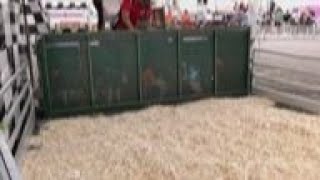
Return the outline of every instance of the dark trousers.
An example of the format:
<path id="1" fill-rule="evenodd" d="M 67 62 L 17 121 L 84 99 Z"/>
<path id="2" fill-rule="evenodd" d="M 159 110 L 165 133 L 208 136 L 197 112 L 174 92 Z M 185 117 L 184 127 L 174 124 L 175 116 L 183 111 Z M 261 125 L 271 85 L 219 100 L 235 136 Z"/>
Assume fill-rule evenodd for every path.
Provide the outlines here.
<path id="1" fill-rule="evenodd" d="M 98 29 L 101 30 L 105 27 L 102 26 L 104 26 L 104 22 L 103 11 L 103 7 L 102 0 L 94 0 L 94 5 L 96 8 L 98 15 Z"/>

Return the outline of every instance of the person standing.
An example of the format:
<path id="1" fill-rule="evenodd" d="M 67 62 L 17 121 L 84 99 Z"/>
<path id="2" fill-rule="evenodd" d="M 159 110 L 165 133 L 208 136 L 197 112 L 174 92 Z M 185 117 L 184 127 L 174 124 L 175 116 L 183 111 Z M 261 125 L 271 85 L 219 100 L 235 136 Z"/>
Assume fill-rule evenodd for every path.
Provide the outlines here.
<path id="1" fill-rule="evenodd" d="M 98 29 L 101 30 L 103 29 L 104 23 L 103 7 L 103 5 L 102 0 L 93 0 L 93 2 L 98 14 Z"/>
<path id="2" fill-rule="evenodd" d="M 170 29 L 170 28 L 174 27 L 174 17 L 171 9 L 168 9 L 166 13 L 165 14 L 165 24 L 166 28 Z"/>
<path id="3" fill-rule="evenodd" d="M 283 15 L 284 17 L 283 12 L 283 10 L 279 7 L 278 7 L 275 12 L 275 25 L 279 34 L 281 32 L 281 28 L 283 21 Z"/>
<path id="4" fill-rule="evenodd" d="M 288 33 L 289 31 L 289 25 L 292 18 L 291 14 L 290 13 L 288 9 L 284 15 L 283 14 L 284 28 L 285 32 Z"/>
<path id="5" fill-rule="evenodd" d="M 182 15 L 181 16 L 181 23 L 183 28 L 187 29 L 191 29 L 193 25 L 191 19 L 190 15 L 188 11 L 188 10 L 185 9 Z"/>
<path id="6" fill-rule="evenodd" d="M 283 14 L 283 19 L 286 24 L 288 24 L 291 18 L 291 15 L 288 9 L 284 15 Z"/>
<path id="7" fill-rule="evenodd" d="M 151 4 L 150 0 L 123 0 L 120 9 L 119 17 L 114 29 L 119 30 L 133 30 L 141 28 L 144 28 L 151 25 L 151 16 L 152 12 L 151 8 Z"/>

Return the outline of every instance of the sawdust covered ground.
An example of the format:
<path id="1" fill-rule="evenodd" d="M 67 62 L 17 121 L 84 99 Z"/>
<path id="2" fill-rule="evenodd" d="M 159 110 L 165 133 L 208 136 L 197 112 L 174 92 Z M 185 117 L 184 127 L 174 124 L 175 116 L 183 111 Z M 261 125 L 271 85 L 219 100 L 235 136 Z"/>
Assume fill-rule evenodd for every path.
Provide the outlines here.
<path id="1" fill-rule="evenodd" d="M 174 106 L 153 106 L 143 110 L 127 112 L 115 115 L 105 116 L 101 115 L 76 117 L 67 119 L 61 119 L 49 122 L 42 128 L 39 136 L 34 136 L 30 141 L 30 147 L 25 156 L 22 166 L 23 175 L 26 180 L 73 179 L 98 180 L 129 179 L 141 180 L 158 179 L 176 179 L 180 180 L 213 179 L 320 179 L 319 171 L 320 167 L 320 116 L 276 108 L 271 101 L 257 97 L 237 99 L 211 99 Z"/>

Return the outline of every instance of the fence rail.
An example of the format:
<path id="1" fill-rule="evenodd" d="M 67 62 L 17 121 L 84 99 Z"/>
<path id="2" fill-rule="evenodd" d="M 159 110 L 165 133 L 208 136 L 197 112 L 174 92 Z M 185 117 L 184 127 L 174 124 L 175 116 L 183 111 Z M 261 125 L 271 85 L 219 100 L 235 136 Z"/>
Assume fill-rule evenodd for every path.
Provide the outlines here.
<path id="1" fill-rule="evenodd" d="M 20 172 L 16 162 L 13 156 L 12 155 L 10 148 L 9 148 L 4 136 L 1 132 L 0 134 L 0 174 L 1 180 L 21 180 L 22 178 L 22 176 Z"/>
<path id="2" fill-rule="evenodd" d="M 309 66 L 320 67 L 320 57 L 309 56 L 305 56 L 273 51 L 274 50 L 266 50 L 255 46 L 253 56 L 254 61 L 253 76 L 253 89 L 254 93 L 263 94 L 273 99 L 278 102 L 314 113 L 320 113 L 320 81 L 316 81 L 316 79 L 320 79 L 320 74 L 309 69 L 301 70 L 300 65 L 308 63 Z M 267 56 L 272 58 L 275 53 L 277 56 L 277 61 L 272 61 L 267 58 L 262 58 Z M 283 66 L 283 64 L 290 64 L 290 66 Z M 286 61 L 284 63 L 280 61 Z"/>
<path id="3" fill-rule="evenodd" d="M 289 93 L 266 86 L 255 84 L 254 87 L 254 93 L 261 94 L 263 94 L 273 99 L 277 102 L 283 103 L 293 107 L 302 109 L 310 112 L 319 114 L 320 112 L 320 105 L 319 101 L 308 98 L 304 96 L 294 95 L 291 93 Z"/>
<path id="4" fill-rule="evenodd" d="M 8 145 L 13 155 L 18 159 L 19 159 L 24 147 L 25 138 L 30 134 L 33 126 L 34 126 L 35 118 L 35 112 L 33 100 L 33 94 L 29 72 L 27 63 L 24 63 L 17 69 L 15 73 L 10 76 L 3 84 L 0 90 L 0 99 L 5 99 L 6 94 L 10 91 L 12 92 L 12 96 L 9 100 L 9 107 L 5 110 L 4 115 L 1 120 L 3 130 L 2 130 L 4 138 Z M 13 87 L 18 85 L 16 85 L 19 80 L 22 88 L 18 88 L 16 91 L 12 91 Z"/>
<path id="5" fill-rule="evenodd" d="M 320 40 L 320 26 L 319 24 L 309 25 L 287 25 L 285 24 L 280 27 L 272 26 L 260 26 L 255 28 L 255 34 L 256 38 L 262 39 L 265 40 L 280 40 L 278 39 L 286 40 L 297 39 Z"/>

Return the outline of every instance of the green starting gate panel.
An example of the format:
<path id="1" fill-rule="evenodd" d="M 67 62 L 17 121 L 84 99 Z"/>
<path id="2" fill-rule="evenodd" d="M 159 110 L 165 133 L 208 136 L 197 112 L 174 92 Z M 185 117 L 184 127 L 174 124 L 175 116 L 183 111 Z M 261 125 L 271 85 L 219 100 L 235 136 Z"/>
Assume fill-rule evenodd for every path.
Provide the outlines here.
<path id="1" fill-rule="evenodd" d="M 59 112 L 65 112 L 76 111 L 87 108 L 90 106 L 89 78 L 87 68 L 88 67 L 86 46 L 85 36 L 68 34 L 70 35 L 51 35 L 45 37 L 45 42 L 43 46 L 41 63 L 43 66 L 43 78 L 42 76 L 45 92 L 45 99 L 48 113 Z"/>
<path id="2" fill-rule="evenodd" d="M 144 101 L 164 101 L 168 100 L 177 99 L 178 92 L 177 67 L 177 60 L 178 56 L 177 49 L 177 34 L 175 31 L 167 32 L 162 31 L 158 32 L 145 32 L 139 36 L 139 42 L 138 40 L 139 48 L 140 82 L 141 98 Z"/>
<path id="3" fill-rule="evenodd" d="M 249 51 L 250 30 L 246 28 L 222 28 L 213 30 L 152 31 L 147 31 L 138 33 L 121 31 L 113 32 L 61 34 L 51 34 L 44 36 L 38 45 L 39 61 L 41 65 L 41 77 L 44 97 L 42 103 L 46 115 L 53 116 L 63 114 L 78 114 L 82 112 L 93 112 L 121 106 L 142 105 L 152 103 L 174 102 L 185 99 L 209 96 L 213 94 L 220 96 L 246 95 L 250 92 Z"/>
<path id="4" fill-rule="evenodd" d="M 93 106 L 102 106 L 102 107 L 119 105 L 131 103 L 137 103 L 139 100 L 138 81 L 137 46 L 135 34 L 126 32 L 107 32 L 109 33 L 92 34 L 89 38 L 89 61 L 91 62 L 92 84 L 92 88 Z"/>
<path id="5" fill-rule="evenodd" d="M 249 55 L 249 42 L 250 34 L 248 29 L 238 29 L 222 29 L 216 30 L 216 34 L 215 38 L 216 42 L 216 47 L 215 76 L 215 94 L 224 96 L 225 95 L 244 95 L 248 94 L 249 90 L 249 82 L 248 77 L 249 69 L 248 71 Z"/>
<path id="6" fill-rule="evenodd" d="M 179 66 L 180 92 L 183 97 L 192 97 L 207 96 L 213 93 L 213 84 L 214 80 L 213 76 L 214 54 L 214 35 L 213 31 L 182 31 L 179 35 Z"/>

